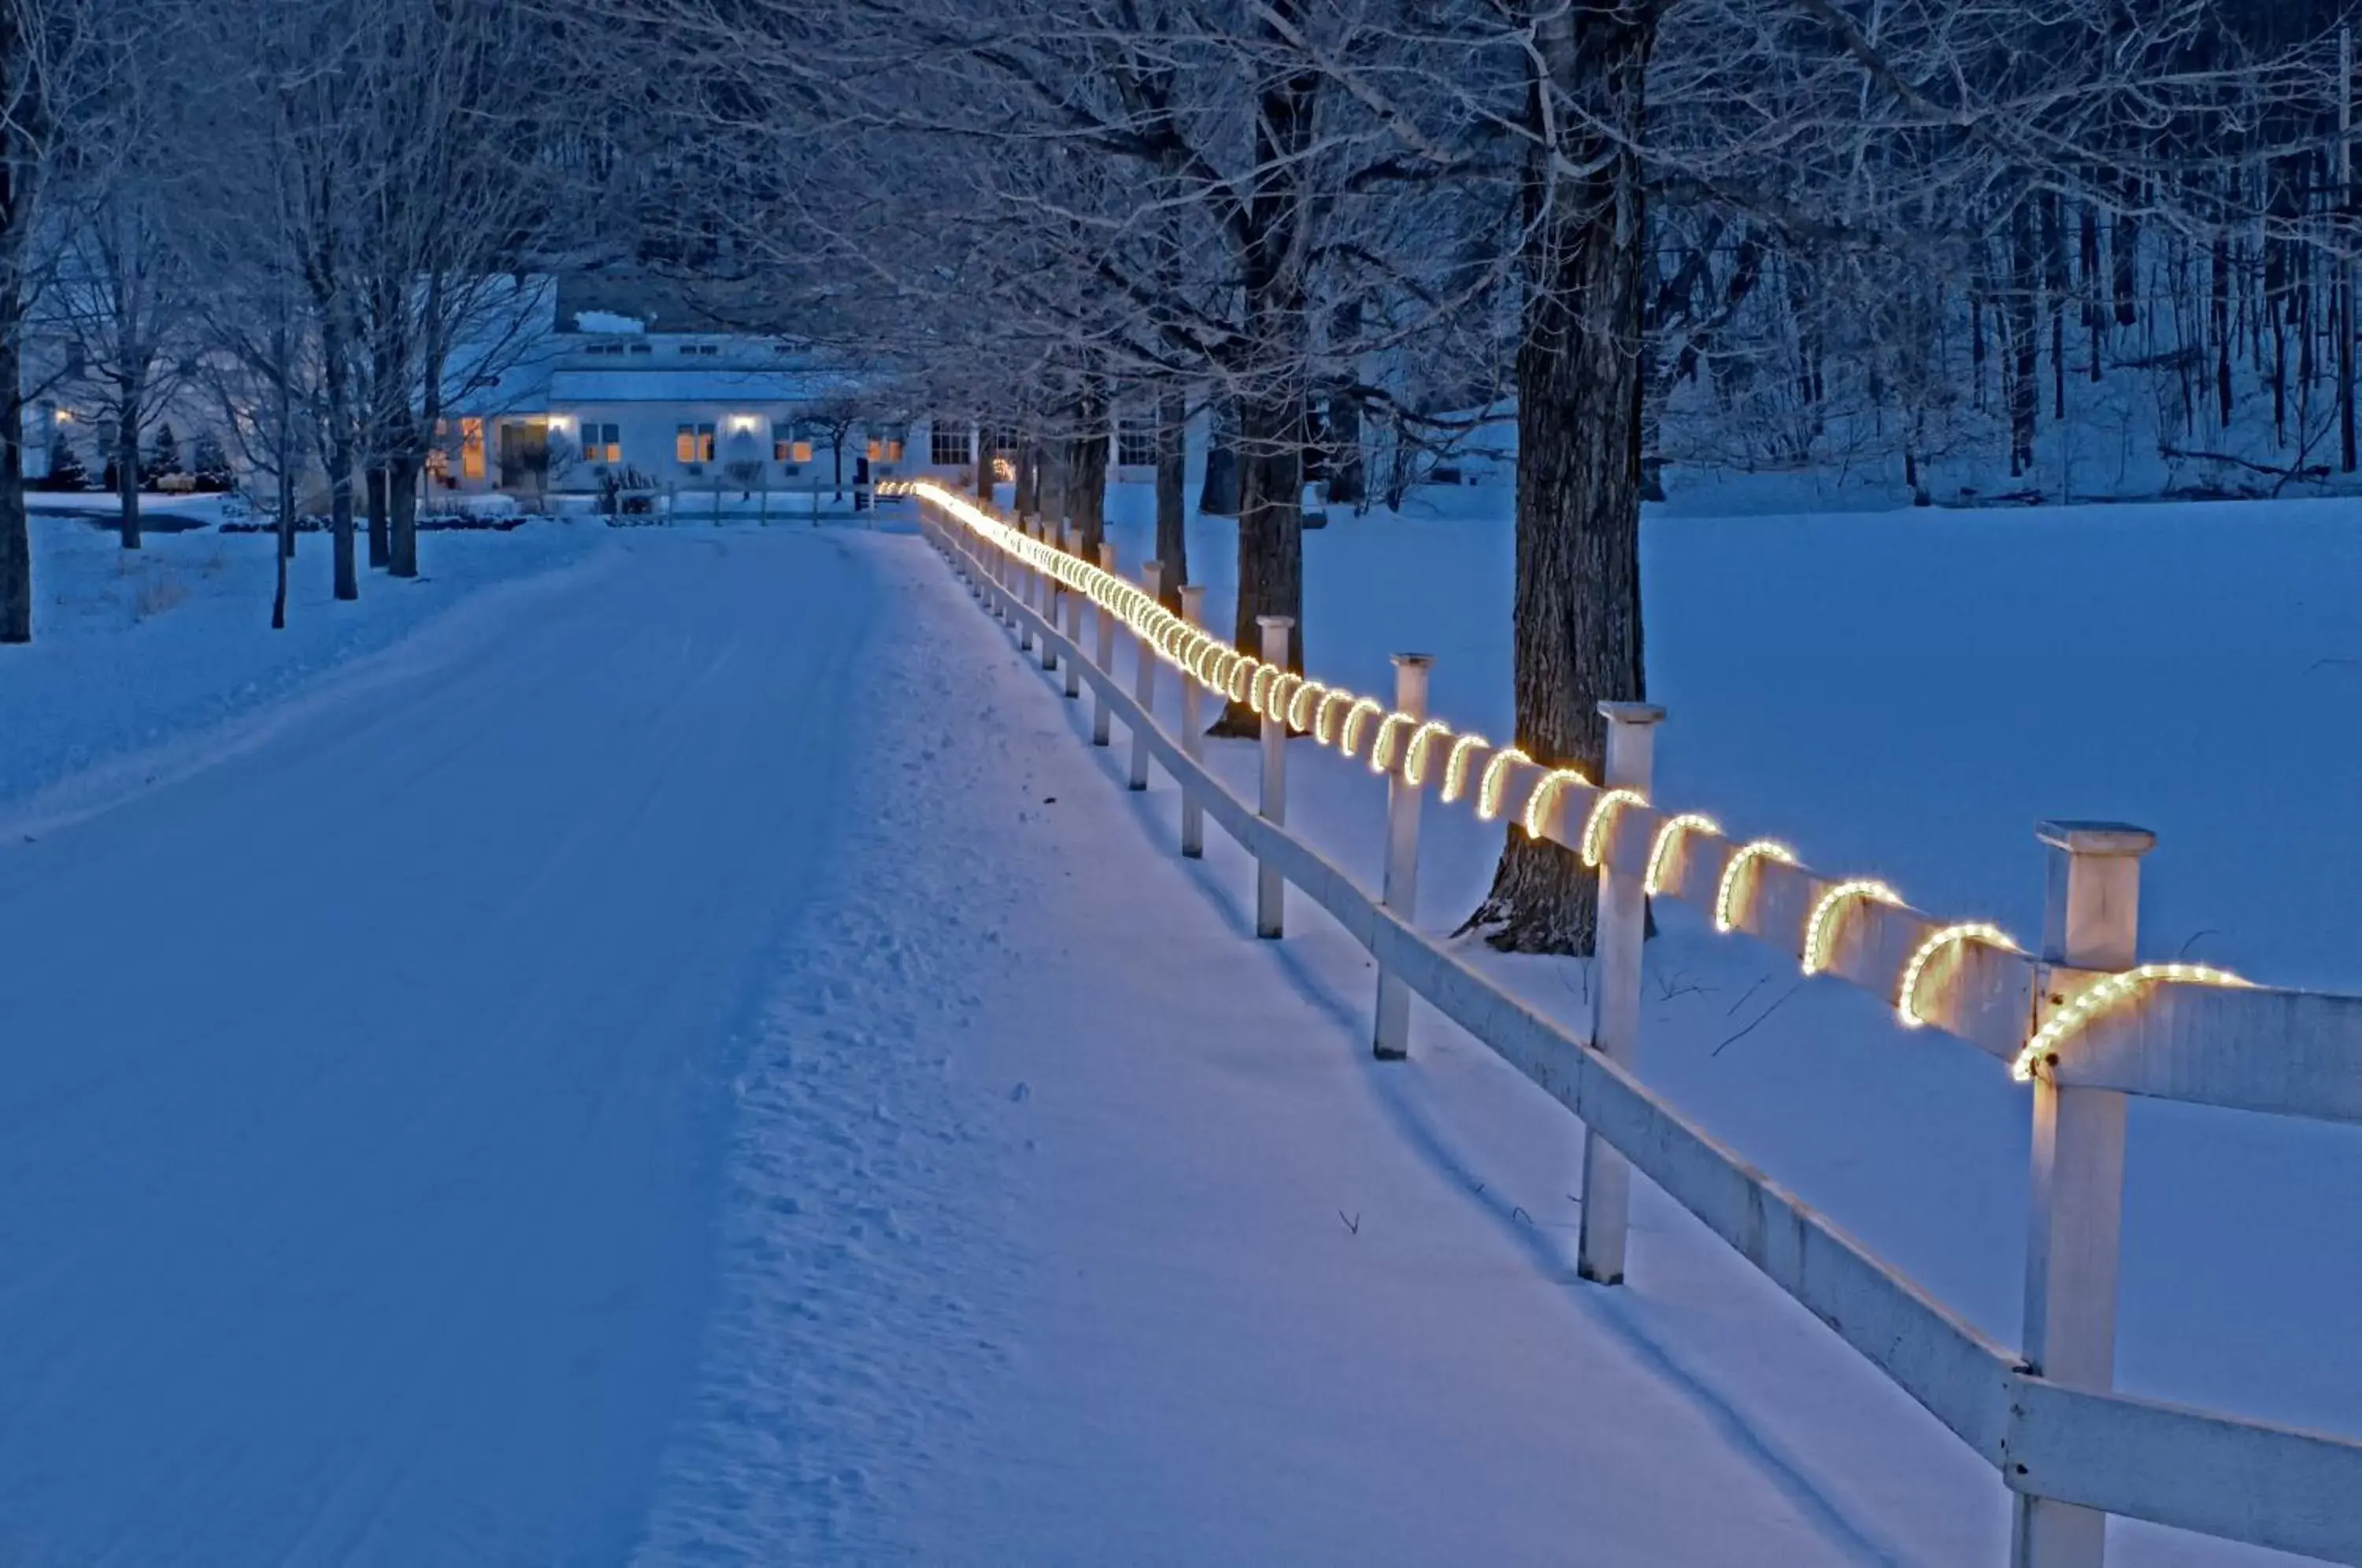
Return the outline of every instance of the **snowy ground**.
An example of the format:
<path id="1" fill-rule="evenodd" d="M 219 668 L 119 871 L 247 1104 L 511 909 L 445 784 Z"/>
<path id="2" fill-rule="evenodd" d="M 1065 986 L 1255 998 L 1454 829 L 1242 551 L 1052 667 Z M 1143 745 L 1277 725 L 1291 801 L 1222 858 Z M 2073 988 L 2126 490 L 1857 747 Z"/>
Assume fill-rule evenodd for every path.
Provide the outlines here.
<path id="1" fill-rule="evenodd" d="M 1174 857 L 1172 792 L 1130 795 L 1065 704 L 912 538 L 838 529 L 617 531 L 594 563 L 490 590 L 301 695 L 173 742 L 173 767 L 108 810 L 0 843 L 0 1011 L 11 1059 L 0 1114 L 0 1562 L 1958 1562 L 2001 1561 L 2006 1505 L 1990 1471 L 1669 1204 L 1641 1195 L 1629 1289 L 1604 1293 L 1566 1278 L 1575 1130 L 1504 1067 L 1425 1020 L 1411 1064 L 1366 1060 L 1367 962 L 1302 908 L 1286 944 L 1246 936 L 1247 867 L 1217 834 L 1202 866 Z M 1922 904 L 2034 924 L 2037 814 L 2125 814 L 2160 829 L 2145 929 L 2268 980 L 2362 985 L 2341 892 L 2356 867 L 2340 659 L 2362 562 L 2344 510 L 2289 508 L 1651 525 L 1649 593 L 1665 731 L 1659 795 L 1793 837 L 1816 864 L 1888 873 Z M 1814 985 L 1675 912 L 1652 953 L 1649 1070 L 1716 1128 L 2005 1338 L 2014 1338 L 2025 1103 L 1984 1057 L 1889 1029 L 1872 999 Z M 2124 1383 L 2345 1430 L 2362 1430 L 2362 1372 L 2345 1353 L 2362 1164 L 2345 1132 L 2143 1106 L 2135 1117 Z M 1370 690 L 1402 642 L 1437 652 L 1439 711 L 1505 734 L 1507 536 L 1496 520 L 1343 520 L 1313 541 L 1312 662 Z M 1355 867 L 1374 861 L 1376 787 L 1302 750 L 1294 821 Z M 1458 812 L 1429 812 L 1429 921 L 1446 927 L 1480 889 L 1489 845 Z M 2133 1526 L 2112 1562 L 2164 1565 L 2265 1558 Z M 1580 966 L 1525 964 L 1517 982 L 1575 1012 Z M 453 539 L 430 571 L 502 544 L 566 533 Z M 1200 575 L 1223 578 L 1219 522 L 1200 531 Z"/>
<path id="2" fill-rule="evenodd" d="M 423 577 L 408 583 L 370 573 L 357 603 L 332 601 L 328 539 L 304 536 L 292 570 L 289 628 L 274 635 L 268 626 L 275 576 L 270 537 L 211 532 L 150 533 L 138 552 L 121 551 L 114 534 L 80 518 L 38 513 L 33 517 L 35 643 L 0 653 L 0 820 L 44 787 L 74 775 L 71 791 L 89 801 L 139 784 L 168 761 L 156 747 L 259 711 L 303 688 L 325 671 L 386 646 L 485 587 L 513 581 L 597 553 L 612 531 L 584 525 L 534 525 L 509 534 L 435 535 L 422 544 Z M 154 498 L 173 513 L 216 513 L 219 497 Z"/>

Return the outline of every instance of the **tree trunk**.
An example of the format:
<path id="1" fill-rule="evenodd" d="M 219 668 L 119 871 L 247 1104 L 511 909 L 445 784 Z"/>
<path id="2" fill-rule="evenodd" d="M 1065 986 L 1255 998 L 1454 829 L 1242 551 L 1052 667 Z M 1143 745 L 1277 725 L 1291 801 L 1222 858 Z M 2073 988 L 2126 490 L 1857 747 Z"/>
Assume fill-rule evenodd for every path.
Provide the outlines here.
<path id="1" fill-rule="evenodd" d="M 399 449 L 381 476 L 384 482 L 389 517 L 390 572 L 395 578 L 414 579 L 419 575 L 417 524 L 418 486 L 422 466 L 421 458 L 405 438 L 403 448 Z"/>
<path id="2" fill-rule="evenodd" d="M 988 507 L 994 502 L 993 457 L 991 449 L 996 435 L 989 426 L 979 424 L 976 433 L 976 478 L 974 489 L 977 499 Z"/>
<path id="3" fill-rule="evenodd" d="M 1645 690 L 1639 552 L 1643 328 L 1642 271 L 1647 237 L 1641 166 L 1635 155 L 1657 8 L 1642 2 L 1573 10 L 1527 0 L 1539 50 L 1529 101 L 1531 123 L 1561 126 L 1559 155 L 1583 177 L 1554 176 L 1538 157 L 1528 164 L 1527 293 L 1517 366 L 1518 439 L 1513 664 L 1518 745 L 1536 760 L 1599 776 L 1606 737 L 1599 701 L 1642 700 Z M 1596 939 L 1596 882 L 1572 852 L 1510 831 L 1490 894 L 1466 923 L 1503 950 L 1589 954 Z M 1542 118 L 1542 93 L 1554 91 L 1573 100 L 1577 111 Z"/>
<path id="4" fill-rule="evenodd" d="M 384 569 L 392 563 L 392 550 L 388 495 L 388 472 L 382 462 L 373 462 L 365 468 L 363 491 L 367 522 L 368 564 L 371 569 Z"/>
<path id="5" fill-rule="evenodd" d="M 2033 214 L 2028 201 L 2022 200 L 2013 207 L 2010 254 L 2010 296 L 2007 318 L 2012 351 L 2012 380 L 2008 400 L 2011 436 L 2011 471 L 2013 478 L 2031 471 L 2035 463 L 2035 444 L 2039 404 L 2037 368 L 2036 292 L 2038 279 Z"/>
<path id="6" fill-rule="evenodd" d="M 1067 484 L 1066 463 L 1069 444 L 1065 437 L 1054 436 L 1043 439 L 1039 445 L 1035 498 L 1043 530 L 1054 544 L 1062 544 L 1067 513 Z"/>
<path id="7" fill-rule="evenodd" d="M 119 536 L 122 549 L 139 550 L 143 544 L 139 506 L 139 431 L 138 404 L 142 390 L 136 381 L 119 383 L 117 390 L 122 399 L 116 421 L 116 491 L 120 509 Z"/>
<path id="8" fill-rule="evenodd" d="M 1109 456 L 1109 436 L 1107 426 L 1108 410 L 1103 397 L 1096 394 L 1086 399 L 1079 409 L 1080 431 L 1073 443 L 1068 488 L 1068 510 L 1077 534 L 1077 553 L 1096 565 L 1104 535 L 1105 501 Z"/>
<path id="9" fill-rule="evenodd" d="M 328 425 L 327 464 L 331 500 L 334 597 L 341 602 L 359 600 L 353 491 L 354 441 L 351 391 L 339 304 L 332 299 L 322 315 L 322 351 Z"/>
<path id="10" fill-rule="evenodd" d="M 1241 402 L 1238 454 L 1241 480 L 1238 533 L 1238 568 L 1233 646 L 1251 655 L 1260 655 L 1262 616 L 1287 616 L 1297 623 L 1289 640 L 1289 667 L 1299 671 L 1307 667 L 1304 655 L 1302 525 L 1303 401 L 1294 396 Z M 1260 734 L 1260 718 L 1244 700 L 1228 702 L 1209 734 L 1249 738 Z"/>
<path id="11" fill-rule="evenodd" d="M 32 591 L 28 522 L 25 499 L 22 452 L 22 348 L 23 297 L 21 278 L 14 266 L 0 266 L 0 645 L 28 644 L 32 638 Z M 0 163 L 0 198 L 14 221 L 15 177 Z"/>
<path id="12" fill-rule="evenodd" d="M 1037 442 L 1029 436 L 1021 436 L 1015 453 L 1011 509 L 1021 523 L 1032 519 L 1038 508 Z"/>
<path id="13" fill-rule="evenodd" d="M 1169 612 L 1180 613 L 1180 589 L 1189 580 L 1186 527 L 1187 406 L 1185 392 L 1176 381 L 1161 388 L 1156 409 L 1155 533 L 1155 558 L 1161 568 L 1161 602 Z"/>
<path id="14" fill-rule="evenodd" d="M 1250 138 L 1254 175 L 1246 196 L 1241 280 L 1249 356 L 1238 403 L 1239 513 L 1234 646 L 1251 656 L 1260 651 L 1262 617 L 1285 616 L 1296 623 L 1287 645 L 1290 668 L 1305 669 L 1308 633 L 1303 612 L 1302 497 L 1308 417 L 1312 390 L 1307 374 L 1311 339 L 1303 254 L 1313 219 L 1303 162 L 1314 137 L 1319 73 L 1308 67 L 1275 72 L 1262 83 Z M 1286 31 L 1302 31 L 1309 7 L 1308 0 L 1270 0 L 1264 31 L 1276 42 Z M 1260 721 L 1244 699 L 1227 704 L 1214 733 L 1243 736 L 1259 734 Z"/>
<path id="15" fill-rule="evenodd" d="M 1198 510 L 1203 515 L 1237 516 L 1241 507 L 1241 488 L 1238 458 L 1234 432 L 1235 410 L 1231 406 L 1220 407 L 1209 419 L 1209 436 Z"/>
<path id="16" fill-rule="evenodd" d="M 1349 386 L 1333 387 L 1327 401 L 1327 498 L 1331 503 L 1359 507 L 1366 499 L 1366 471 L 1362 433 L 1363 413 L 1360 403 Z M 1336 344 L 1349 352 L 1361 337 L 1363 315 L 1361 301 L 1352 300 L 1338 308 L 1332 324 Z"/>
<path id="17" fill-rule="evenodd" d="M 275 554 L 276 579 L 271 622 L 272 630 L 284 630 L 287 624 L 289 569 L 295 549 L 295 424 L 292 379 L 293 370 L 283 327 L 273 337 L 273 355 L 279 372 L 279 403 L 277 420 L 277 470 L 278 525 Z"/>

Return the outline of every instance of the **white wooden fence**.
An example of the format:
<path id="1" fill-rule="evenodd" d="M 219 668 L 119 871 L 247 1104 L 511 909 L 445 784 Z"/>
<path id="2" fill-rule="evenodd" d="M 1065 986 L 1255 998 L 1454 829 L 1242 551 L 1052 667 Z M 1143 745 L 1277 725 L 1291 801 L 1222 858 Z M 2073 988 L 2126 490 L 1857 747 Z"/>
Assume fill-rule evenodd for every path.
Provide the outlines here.
<path id="1" fill-rule="evenodd" d="M 2098 1568 L 2109 1512 L 2348 1563 L 2362 1563 L 2362 1441 L 2117 1394 L 2112 1386 L 2127 1093 L 2317 1120 L 2362 1121 L 2362 998 L 2279 991 L 2178 966 L 2132 969 L 2138 865 L 2150 835 L 2115 823 L 2043 823 L 2051 870 L 2041 952 L 2020 952 L 1990 928 L 1948 924 L 1904 905 L 1879 884 L 1822 878 L 1774 845 L 1733 844 L 1704 819 L 1661 811 L 1648 801 L 1655 708 L 1610 703 L 1606 776 L 1596 786 L 1426 719 L 1423 662 L 1401 658 L 1395 708 L 1356 698 L 1390 788 L 1385 889 L 1375 900 L 1285 827 L 1286 734 L 1323 722 L 1339 692 L 1310 704 L 1285 668 L 1286 623 L 1265 622 L 1264 658 L 1253 660 L 1154 606 L 1153 594 L 1055 548 L 955 491 L 920 482 L 923 530 L 990 612 L 1094 703 L 1094 741 L 1130 733 L 1132 788 L 1145 788 L 1151 761 L 1175 778 L 1183 798 L 1182 853 L 1199 853 L 1207 814 L 1258 861 L 1257 931 L 1281 935 L 1286 886 L 1301 890 L 1370 950 L 1380 970 L 1373 1048 L 1383 1058 L 1409 1050 L 1407 994 L 1415 993 L 1514 1066 L 1580 1119 L 1585 1144 L 1580 1272 L 1605 1284 L 1621 1280 L 1628 1171 L 1637 1169 L 1704 1222 L 1993 1465 L 2014 1498 L 2014 1568 Z M 1904 1014 L 2033 1073 L 2034 1142 L 2023 1352 L 1998 1344 L 1702 1131 L 1635 1077 L 1645 896 L 1681 898 L 1714 909 L 1717 922 L 1895 1002 Z M 1493 751 L 1478 801 L 1599 865 L 1601 915 L 1591 1038 L 1582 1040 L 1528 1007 L 1410 925 L 1419 808 L 1427 793 L 1462 799 L 1477 752 Z M 1200 761 L 1199 689 L 1253 700 L 1264 716 L 1259 800 L 1250 806 Z M 1160 664 L 1184 681 L 1184 729 L 1177 738 L 1154 721 L 1153 695 Z M 1119 620 L 1138 649 L 1130 693 L 1114 673 Z M 1448 767 L 1431 756 L 1443 739 L 1457 743 Z"/>

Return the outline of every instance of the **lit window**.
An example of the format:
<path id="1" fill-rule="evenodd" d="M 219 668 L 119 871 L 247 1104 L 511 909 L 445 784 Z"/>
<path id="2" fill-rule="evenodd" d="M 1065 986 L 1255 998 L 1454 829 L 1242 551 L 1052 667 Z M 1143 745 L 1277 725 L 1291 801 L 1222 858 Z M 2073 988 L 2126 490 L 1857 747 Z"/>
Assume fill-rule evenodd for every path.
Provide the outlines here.
<path id="1" fill-rule="evenodd" d="M 586 422 L 580 425 L 580 446 L 582 460 L 596 464 L 613 464 L 622 461 L 619 426 L 616 423 Z"/>
<path id="2" fill-rule="evenodd" d="M 713 460 L 715 449 L 715 425 L 711 423 L 684 423 L 677 426 L 676 459 L 683 463 L 701 463 Z"/>
<path id="3" fill-rule="evenodd" d="M 480 417 L 463 417 L 460 422 L 462 456 L 462 472 L 465 480 L 471 482 L 482 481 L 486 473 L 486 447 L 483 422 Z"/>
<path id="4" fill-rule="evenodd" d="M 970 432 L 964 428 L 938 425 L 931 429 L 931 463 L 937 467 L 955 467 L 968 464 L 972 459 Z"/>

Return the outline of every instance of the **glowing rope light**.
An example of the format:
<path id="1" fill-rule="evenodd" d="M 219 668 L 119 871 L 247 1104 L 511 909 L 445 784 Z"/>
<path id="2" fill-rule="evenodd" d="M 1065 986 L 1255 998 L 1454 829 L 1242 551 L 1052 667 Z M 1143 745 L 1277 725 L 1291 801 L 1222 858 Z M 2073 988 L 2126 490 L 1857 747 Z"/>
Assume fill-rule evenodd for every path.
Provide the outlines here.
<path id="1" fill-rule="evenodd" d="M 1973 943 L 2011 952 L 2024 951 L 2007 933 L 1990 922 L 1970 922 L 1948 925 L 1935 932 L 1921 944 L 1905 966 L 1899 983 L 1896 1002 L 1897 1019 L 1906 1028 L 1920 1028 L 1927 1021 L 1916 1010 L 1916 997 L 1922 975 L 1945 950 L 1960 944 Z"/>
<path id="2" fill-rule="evenodd" d="M 1288 727 L 1287 717 L 1291 704 L 1292 688 L 1299 688 L 1306 683 L 1303 677 L 1292 671 L 1281 670 L 1266 689 L 1263 714 L 1279 723 L 1283 728 Z"/>
<path id="3" fill-rule="evenodd" d="M 1560 768 L 1548 771 L 1529 795 L 1522 816 L 1522 824 L 1529 838 L 1540 838 L 1548 822 L 1550 811 L 1565 786 L 1571 783 L 1589 788 L 1589 780 L 1576 769 Z"/>
<path id="4" fill-rule="evenodd" d="M 1898 906 L 1904 902 L 1900 895 L 1884 882 L 1867 878 L 1842 881 L 1826 891 L 1816 904 L 1807 919 L 1802 959 L 1803 972 L 1809 977 L 1826 968 L 1843 911 L 1854 902 L 1864 900 Z"/>
<path id="5" fill-rule="evenodd" d="M 1299 733 L 1309 732 L 1317 702 L 1326 696 L 1328 689 L 1319 681 L 1307 680 L 1292 694 L 1286 716 L 1289 726 Z"/>
<path id="6" fill-rule="evenodd" d="M 1404 725 L 1413 726 L 1403 765 L 1404 778 L 1416 786 L 1424 780 L 1437 739 L 1452 736 L 1442 785 L 1445 801 L 1462 796 L 1476 753 L 1491 747 L 1480 735 L 1456 735 L 1438 722 L 1389 712 L 1379 701 L 1264 665 L 1164 607 L 1138 586 L 1079 558 L 1056 543 L 1032 536 L 930 480 L 881 484 L 881 495 L 919 495 L 1059 591 L 1078 593 L 1114 613 L 1144 646 L 1212 690 L 1253 702 L 1258 713 L 1283 712 L 1289 726 L 1354 756 L 1372 720 L 1380 721 L 1372 766 L 1385 772 Z M 2154 981 L 2244 986 L 2238 977 L 2197 965 L 2150 966 L 2098 982 L 2053 1016 L 2020 1055 L 2019 1077 L 2029 1074 L 2076 1030 Z M 1915 1000 L 1928 970 L 1951 946 L 1970 942 L 2017 952 L 2016 944 L 1994 926 L 1967 922 L 1937 930 L 1923 943 L 1903 972 L 1895 1008 L 1904 1025 L 1921 1025 Z M 1765 839 L 1738 847 L 1722 873 L 1715 900 L 1715 928 L 1727 933 L 1736 927 L 1738 896 L 1749 867 L 1761 858 L 1796 864 L 1787 846 Z M 1876 897 L 1875 886 L 1851 882 L 1823 895 L 1806 925 L 1807 970 L 1821 968 L 1845 909 L 1855 898 Z M 1662 892 L 1674 850 L 1688 832 L 1721 832 L 1714 819 L 1693 812 L 1661 823 L 1650 852 L 1643 889 L 1651 896 Z M 1488 823 L 1499 816 L 1512 769 L 1533 760 L 1512 745 L 1493 752 L 1477 787 L 1477 816 Z M 1572 769 L 1547 772 L 1526 801 L 1524 821 L 1535 837 L 1568 782 L 1590 783 Z M 1632 801 L 1608 790 L 1594 802 L 1581 839 L 1587 861 L 1597 862 L 1617 812 Z"/>
<path id="7" fill-rule="evenodd" d="M 2029 1040 L 2011 1066 L 2014 1079 L 2030 1082 L 2039 1066 L 2055 1065 L 2058 1048 L 2069 1038 L 2099 1017 L 2124 1005 L 2146 988 L 2158 984 L 2189 984 L 2224 988 L 2250 988 L 2253 983 L 2230 972 L 2198 965 L 2169 963 L 2145 965 L 2102 978 L 2058 1010 Z"/>
<path id="8" fill-rule="evenodd" d="M 1662 891 L 1664 873 L 1670 862 L 1672 851 L 1685 833 L 1693 830 L 1719 834 L 1720 826 L 1714 819 L 1701 813 L 1691 812 L 1675 815 L 1661 824 L 1652 845 L 1643 879 L 1644 895 L 1654 897 Z"/>
<path id="9" fill-rule="evenodd" d="M 1735 898 L 1738 878 L 1756 859 L 1768 858 L 1790 866 L 1797 864 L 1794 852 L 1776 840 L 1760 839 L 1742 845 L 1727 864 L 1717 889 L 1714 921 L 1716 932 L 1726 934 L 1736 929 Z"/>
<path id="10" fill-rule="evenodd" d="M 1334 705 L 1341 704 L 1351 707 L 1354 700 L 1351 692 L 1342 689 L 1333 689 L 1325 693 L 1316 712 L 1314 731 L 1317 742 L 1324 746 L 1334 744 L 1337 725 L 1334 717 Z"/>
<path id="11" fill-rule="evenodd" d="M 1423 788 L 1428 769 L 1428 757 L 1434 740 L 1452 734 L 1447 725 L 1431 719 L 1418 724 L 1407 744 L 1402 776 L 1404 782 L 1413 789 Z"/>
<path id="12" fill-rule="evenodd" d="M 1499 751 L 1488 763 L 1480 781 L 1478 813 L 1479 820 L 1488 822 L 1497 817 L 1501 809 L 1508 771 L 1518 763 L 1530 764 L 1531 759 L 1518 748 L 1512 746 Z"/>
<path id="13" fill-rule="evenodd" d="M 1440 798 L 1446 804 L 1457 801 L 1464 791 L 1471 757 L 1474 752 L 1489 747 L 1490 743 L 1479 734 L 1461 734 L 1455 741 L 1448 756 Z"/>
<path id="14" fill-rule="evenodd" d="M 1626 805 L 1647 805 L 1645 798 L 1639 791 L 1619 788 L 1604 790 L 1595 801 L 1581 837 L 1581 856 L 1585 867 L 1596 869 L 1601 862 L 1606 836 L 1617 812 Z"/>

